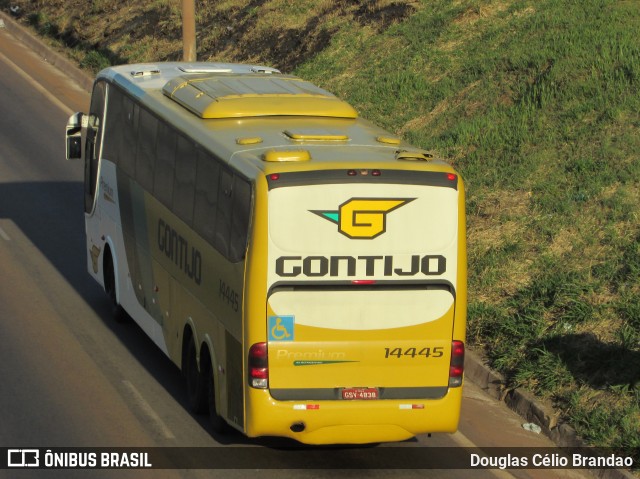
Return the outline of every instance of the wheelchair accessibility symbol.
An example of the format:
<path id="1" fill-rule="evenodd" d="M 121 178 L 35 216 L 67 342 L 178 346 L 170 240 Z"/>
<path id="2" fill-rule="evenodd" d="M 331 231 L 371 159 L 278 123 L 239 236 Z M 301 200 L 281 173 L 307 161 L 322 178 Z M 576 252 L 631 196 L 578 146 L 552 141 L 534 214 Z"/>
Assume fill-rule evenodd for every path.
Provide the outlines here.
<path id="1" fill-rule="evenodd" d="M 271 341 L 294 341 L 294 316 L 270 316 L 268 319 L 268 339 Z"/>

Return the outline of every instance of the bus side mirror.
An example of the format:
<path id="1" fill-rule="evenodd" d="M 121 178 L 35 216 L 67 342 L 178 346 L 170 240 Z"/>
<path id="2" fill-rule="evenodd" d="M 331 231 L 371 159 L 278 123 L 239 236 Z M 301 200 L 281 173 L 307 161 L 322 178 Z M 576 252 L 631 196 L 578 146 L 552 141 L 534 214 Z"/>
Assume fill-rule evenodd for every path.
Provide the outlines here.
<path id="1" fill-rule="evenodd" d="M 86 127 L 86 123 L 88 119 L 83 113 L 78 112 L 70 116 L 66 126 L 66 160 L 82 159 L 82 128 Z"/>

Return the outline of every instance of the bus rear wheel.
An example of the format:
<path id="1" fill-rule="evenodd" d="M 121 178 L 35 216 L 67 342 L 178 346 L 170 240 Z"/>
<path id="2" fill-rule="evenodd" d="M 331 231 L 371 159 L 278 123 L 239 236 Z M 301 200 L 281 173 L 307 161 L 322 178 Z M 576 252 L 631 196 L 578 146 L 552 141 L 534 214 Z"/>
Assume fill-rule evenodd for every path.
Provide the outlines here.
<path id="1" fill-rule="evenodd" d="M 104 268 L 104 285 L 105 291 L 110 300 L 112 311 L 112 315 L 118 322 L 122 322 L 126 320 L 126 314 L 124 310 L 117 300 L 115 277 L 113 258 L 110 251 L 105 251 Z"/>
<path id="2" fill-rule="evenodd" d="M 193 336 L 189 340 L 187 347 L 185 359 L 185 364 L 183 368 L 186 384 L 188 404 L 191 411 L 197 414 L 201 414 L 207 412 L 207 400 L 206 381 L 205 377 L 198 368 L 195 342 Z"/>
<path id="3" fill-rule="evenodd" d="M 223 433 L 227 432 L 229 427 L 224 419 L 218 414 L 216 405 L 215 394 L 215 386 L 213 372 L 210 366 L 207 376 L 207 398 L 210 422 L 211 428 L 214 433 Z"/>

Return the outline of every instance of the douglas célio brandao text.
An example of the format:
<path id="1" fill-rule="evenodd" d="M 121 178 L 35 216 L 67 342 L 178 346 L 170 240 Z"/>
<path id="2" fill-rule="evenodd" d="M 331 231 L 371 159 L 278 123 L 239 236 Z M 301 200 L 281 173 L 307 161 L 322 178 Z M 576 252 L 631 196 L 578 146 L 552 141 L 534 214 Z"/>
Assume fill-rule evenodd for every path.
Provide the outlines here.
<path id="1" fill-rule="evenodd" d="M 482 455 L 475 453 L 470 454 L 470 468 L 495 468 L 499 469 L 516 468 L 610 468 L 627 468 L 633 466 L 633 458 L 614 454 L 604 455 L 594 455 L 579 453 L 564 454 L 554 453 L 539 453 L 529 452 L 526 454 Z"/>

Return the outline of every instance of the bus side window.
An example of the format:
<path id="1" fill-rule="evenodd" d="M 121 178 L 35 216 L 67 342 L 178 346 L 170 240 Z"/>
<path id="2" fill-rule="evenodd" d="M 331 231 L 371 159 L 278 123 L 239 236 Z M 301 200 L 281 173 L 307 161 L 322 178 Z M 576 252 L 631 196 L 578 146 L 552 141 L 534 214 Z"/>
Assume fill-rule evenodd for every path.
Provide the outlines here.
<path id="1" fill-rule="evenodd" d="M 229 253 L 229 247 L 231 224 L 231 215 L 233 187 L 233 178 L 231 173 L 225 169 L 222 169 L 219 186 L 218 195 L 218 205 L 216 218 L 215 237 L 215 246 L 224 256 L 228 257 Z"/>
<path id="2" fill-rule="evenodd" d="M 192 225 L 194 207 L 196 164 L 196 150 L 193 142 L 180 135 L 177 142 L 173 198 L 173 212 L 190 226 Z"/>
<path id="3" fill-rule="evenodd" d="M 251 184 L 237 175 L 234 177 L 233 194 L 233 200 L 231 232 L 229 256 L 232 262 L 243 260 L 247 244 L 248 228 L 250 219 L 251 199 Z"/>
<path id="4" fill-rule="evenodd" d="M 136 180 L 145 190 L 152 191 L 153 187 L 153 177 L 155 162 L 156 136 L 158 121 L 151 113 L 144 109 L 140 109 L 136 161 Z"/>
<path id="5" fill-rule="evenodd" d="M 157 157 L 154 173 L 154 184 L 153 191 L 155 196 L 168 208 L 172 208 L 174 181 L 174 172 L 176 152 L 177 135 L 173 129 L 160 121 L 158 128 L 158 132 L 156 150 Z"/>
<path id="6" fill-rule="evenodd" d="M 85 175 L 84 179 L 85 203 L 85 212 L 90 213 L 92 210 L 96 190 L 99 158 L 100 152 L 106 92 L 106 83 L 102 81 L 95 84 L 92 95 L 88 122 L 85 147 Z"/>
<path id="7" fill-rule="evenodd" d="M 194 229 L 201 235 L 212 245 L 215 241 L 215 235 L 220 167 L 219 162 L 214 159 L 207 153 L 200 151 L 198 155 L 195 201 L 194 222 Z"/>
<path id="8" fill-rule="evenodd" d="M 102 157 L 117 164 L 118 164 L 122 141 L 123 109 L 122 107 L 124 95 L 115 87 L 109 84 L 108 91 L 109 89 L 107 104 L 107 116 L 105 120 L 105 128 Z"/>
<path id="9" fill-rule="evenodd" d="M 139 123 L 139 108 L 129 97 L 123 97 L 123 122 L 121 126 L 123 133 L 122 141 L 120 145 L 119 160 L 119 165 L 131 178 L 135 178 L 135 162 L 137 134 Z"/>

